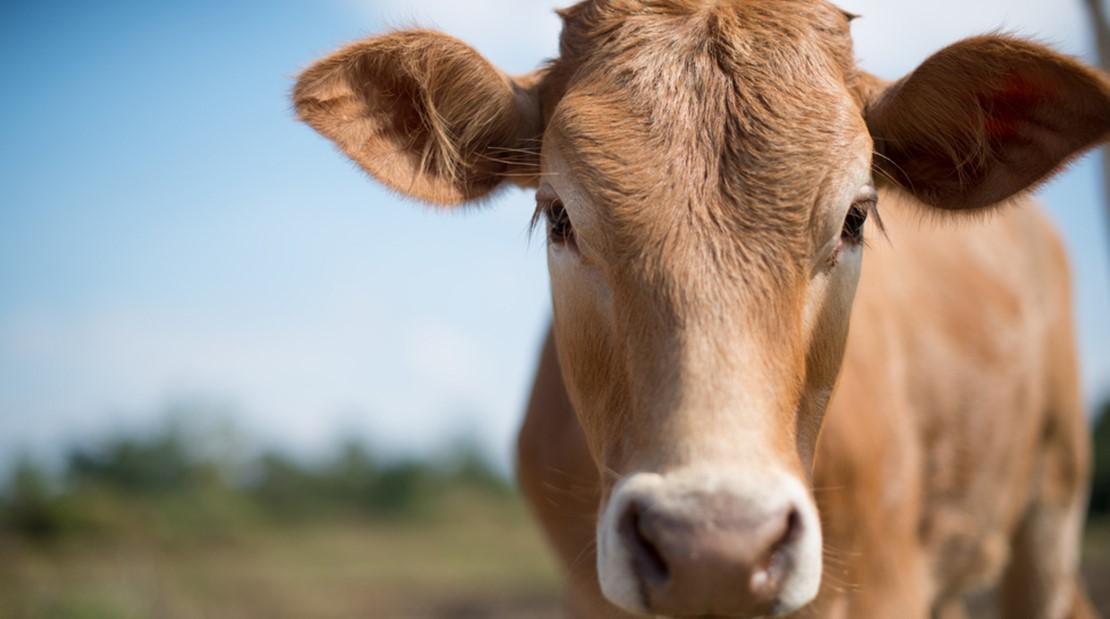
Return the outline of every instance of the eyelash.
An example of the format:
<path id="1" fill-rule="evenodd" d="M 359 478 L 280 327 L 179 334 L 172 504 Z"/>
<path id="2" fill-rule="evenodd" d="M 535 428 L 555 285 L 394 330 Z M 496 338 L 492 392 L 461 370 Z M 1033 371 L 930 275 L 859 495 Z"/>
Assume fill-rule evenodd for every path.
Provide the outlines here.
<path id="1" fill-rule="evenodd" d="M 550 243 L 561 245 L 574 243 L 574 229 L 566 210 L 561 201 L 553 200 L 540 204 L 534 217 L 533 224 L 537 223 L 541 213 L 546 221 L 548 239 Z"/>

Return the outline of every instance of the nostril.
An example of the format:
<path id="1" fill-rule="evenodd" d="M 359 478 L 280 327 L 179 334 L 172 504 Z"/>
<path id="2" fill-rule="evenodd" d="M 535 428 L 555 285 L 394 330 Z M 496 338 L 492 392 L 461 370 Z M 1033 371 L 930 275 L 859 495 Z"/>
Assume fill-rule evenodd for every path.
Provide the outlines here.
<path id="1" fill-rule="evenodd" d="M 667 564 L 655 543 L 644 529 L 642 517 L 643 509 L 637 502 L 631 502 L 620 522 L 620 534 L 624 540 L 627 547 L 631 550 L 636 570 L 643 584 L 649 588 L 660 587 L 668 581 L 670 574 Z"/>
<path id="2" fill-rule="evenodd" d="M 788 571 L 790 562 L 787 551 L 802 534 L 802 524 L 800 514 L 796 507 L 791 509 L 785 520 L 781 533 L 773 544 L 769 547 L 765 558 L 760 566 L 753 571 L 750 584 L 753 592 L 759 595 L 776 595 L 782 579 Z"/>
<path id="3" fill-rule="evenodd" d="M 791 508 L 786 520 L 784 531 L 779 539 L 773 546 L 773 551 L 777 552 L 782 548 L 791 545 L 801 534 L 802 527 L 800 514 L 797 508 Z"/>

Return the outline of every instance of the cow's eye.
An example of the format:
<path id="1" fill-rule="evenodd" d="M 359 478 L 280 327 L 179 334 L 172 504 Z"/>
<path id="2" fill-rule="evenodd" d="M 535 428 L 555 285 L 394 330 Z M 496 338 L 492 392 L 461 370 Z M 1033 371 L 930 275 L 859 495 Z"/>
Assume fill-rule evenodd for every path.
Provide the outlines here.
<path id="1" fill-rule="evenodd" d="M 568 214 L 561 201 L 555 200 L 544 205 L 544 212 L 548 228 L 548 234 L 549 242 L 556 244 L 565 244 L 574 241 L 574 230 Z"/>
<path id="2" fill-rule="evenodd" d="M 842 244 L 858 245 L 862 243 L 864 226 L 869 214 L 876 209 L 878 197 L 873 189 L 868 188 L 865 194 L 857 198 L 848 211 L 842 228 L 841 239 Z"/>
<path id="3" fill-rule="evenodd" d="M 863 229 L 870 209 L 870 205 L 856 203 L 850 208 L 844 222 L 841 234 L 841 238 L 844 243 L 856 245 L 863 241 Z"/>

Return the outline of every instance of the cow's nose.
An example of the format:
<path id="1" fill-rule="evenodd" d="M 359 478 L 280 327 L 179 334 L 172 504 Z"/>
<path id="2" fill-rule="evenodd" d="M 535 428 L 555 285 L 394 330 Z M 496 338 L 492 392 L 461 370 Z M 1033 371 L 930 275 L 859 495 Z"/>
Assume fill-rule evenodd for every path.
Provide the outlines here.
<path id="1" fill-rule="evenodd" d="M 646 501 L 630 501 L 619 527 L 632 556 L 635 571 L 648 609 L 654 614 L 686 616 L 717 615 L 758 616 L 775 612 L 783 579 L 790 568 L 785 550 L 801 536 L 802 521 L 797 510 L 792 504 L 767 512 L 727 497 L 704 497 L 683 503 L 705 506 L 695 512 L 689 509 L 671 509 Z"/>

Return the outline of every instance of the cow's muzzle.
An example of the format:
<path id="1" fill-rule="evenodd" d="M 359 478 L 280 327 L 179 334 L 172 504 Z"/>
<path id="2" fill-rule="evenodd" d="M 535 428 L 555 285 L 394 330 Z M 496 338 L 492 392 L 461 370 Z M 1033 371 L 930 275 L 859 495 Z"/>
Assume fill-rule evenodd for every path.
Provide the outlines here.
<path id="1" fill-rule="evenodd" d="M 599 526 L 599 575 L 606 598 L 629 611 L 655 615 L 690 616 L 758 617 L 789 613 L 810 602 L 817 593 L 821 572 L 821 533 L 813 504 L 800 481 L 789 475 L 697 475 L 691 470 L 672 475 L 635 474 L 617 486 Z"/>

